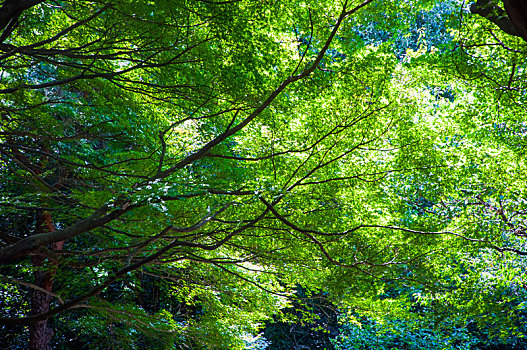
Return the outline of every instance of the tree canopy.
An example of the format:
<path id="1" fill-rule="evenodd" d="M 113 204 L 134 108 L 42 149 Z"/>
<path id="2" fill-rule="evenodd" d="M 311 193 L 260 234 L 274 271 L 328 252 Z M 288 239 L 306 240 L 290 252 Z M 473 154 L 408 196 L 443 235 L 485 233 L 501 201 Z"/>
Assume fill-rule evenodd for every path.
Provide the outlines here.
<path id="1" fill-rule="evenodd" d="M 0 259 L 1 331 L 12 345 L 29 340 L 30 349 L 67 348 L 68 338 L 86 348 L 190 348 L 243 349 L 245 336 L 259 333 L 264 322 L 289 315 L 279 311 L 318 295 L 328 299 L 353 323 L 365 316 L 414 317 L 410 304 L 431 309 L 441 319 L 471 317 L 481 324 L 501 322 L 495 334 L 522 335 L 524 323 L 527 208 L 526 41 L 519 2 L 477 2 L 469 8 L 454 0 L 436 1 L 248 1 L 168 0 L 156 1 L 106 0 L 84 1 L 5 0 L 0 7 L 0 174 Z"/>

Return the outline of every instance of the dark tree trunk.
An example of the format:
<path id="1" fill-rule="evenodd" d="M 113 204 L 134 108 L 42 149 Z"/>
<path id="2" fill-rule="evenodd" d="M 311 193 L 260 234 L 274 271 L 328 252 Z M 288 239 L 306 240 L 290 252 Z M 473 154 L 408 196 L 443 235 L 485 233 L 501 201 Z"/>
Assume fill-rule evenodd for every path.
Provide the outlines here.
<path id="1" fill-rule="evenodd" d="M 35 273 L 35 284 L 50 293 L 34 289 L 31 300 L 31 314 L 35 315 L 47 312 L 50 308 L 51 298 L 51 294 L 53 287 L 53 277 L 56 267 L 56 262 L 49 266 L 45 266 L 46 258 L 36 255 L 32 257 L 32 263 L 37 269 Z M 29 350 L 51 350 L 50 342 L 54 334 L 53 330 L 49 325 L 47 319 L 32 324 L 29 329 L 30 336 L 29 345 Z M 51 216 L 48 212 L 38 213 L 37 226 L 39 232 L 50 232 L 55 231 Z M 64 242 L 59 242 L 52 245 L 51 249 L 58 250 L 63 248 Z"/>
<path id="2" fill-rule="evenodd" d="M 18 24 L 18 20 L 23 11 L 24 11 L 45 1 L 46 0 L 7 0 L 2 3 L 0 10 L 0 31 L 3 31 L 0 37 L 0 43 L 4 41 L 11 34 L 14 29 Z"/>
<path id="3" fill-rule="evenodd" d="M 520 37 L 527 41 L 527 0 L 503 0 L 504 9 L 500 7 L 501 5 L 498 0 L 477 0 L 477 2 L 471 4 L 470 11 L 483 17 L 497 25 L 502 30 L 506 33 L 511 35 Z"/>
<path id="4" fill-rule="evenodd" d="M 483 17 L 497 25 L 501 30 L 508 34 L 515 36 L 519 36 L 519 34 L 512 22 L 508 17 L 506 11 L 500 7 L 497 0 L 479 0 L 470 6 L 470 11 Z"/>
<path id="5" fill-rule="evenodd" d="M 508 16 L 512 22 L 518 33 L 526 42 L 527 40 L 527 0 L 503 0 L 504 6 Z"/>
<path id="6" fill-rule="evenodd" d="M 53 329 L 48 324 L 48 319 L 39 321 L 31 325 L 29 331 L 30 335 L 29 348 L 31 350 L 51 350 L 50 343 L 54 333 Z M 39 290 L 34 290 L 31 300 L 31 314 L 34 315 L 49 311 L 51 296 L 48 294 Z M 50 273 L 47 271 L 39 270 L 35 272 L 35 284 L 43 288 L 48 291 L 51 291 L 52 287 L 52 281 Z M 33 265 L 37 267 L 43 267 L 46 258 L 35 256 L 32 259 Z"/>

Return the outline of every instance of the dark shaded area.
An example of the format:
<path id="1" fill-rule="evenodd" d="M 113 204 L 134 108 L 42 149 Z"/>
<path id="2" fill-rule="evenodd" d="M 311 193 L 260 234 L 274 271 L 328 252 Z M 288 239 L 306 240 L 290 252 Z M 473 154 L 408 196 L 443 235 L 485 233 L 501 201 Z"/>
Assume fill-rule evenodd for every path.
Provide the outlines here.
<path id="1" fill-rule="evenodd" d="M 511 21 L 521 37 L 527 42 L 527 2 L 524 0 L 503 0 L 505 9 Z"/>
<path id="2" fill-rule="evenodd" d="M 504 9 L 499 5 L 497 1 L 491 0 L 479 0 L 475 3 L 471 4 L 470 11 L 483 17 L 495 24 L 503 31 L 508 34 L 522 38 L 527 42 L 527 3 L 523 0 L 503 0 Z"/>
<path id="3" fill-rule="evenodd" d="M 19 24 L 19 18 L 23 11 L 24 11 L 45 1 L 43 0 L 7 0 L 2 3 L 0 10 L 0 30 L 4 30 L 0 36 L 0 43 L 4 41 L 12 32 Z"/>
<path id="4" fill-rule="evenodd" d="M 312 293 L 301 288 L 297 290 L 297 299 L 293 303 L 293 307 L 282 311 L 288 318 L 292 318 L 296 322 L 285 322 L 279 321 L 266 324 L 264 335 L 267 340 L 271 342 L 268 348 L 270 350 L 303 350 L 322 349 L 333 350 L 334 347 L 330 339 L 335 338 L 338 334 L 339 328 L 338 319 L 338 314 L 336 308 L 327 298 L 322 292 Z"/>

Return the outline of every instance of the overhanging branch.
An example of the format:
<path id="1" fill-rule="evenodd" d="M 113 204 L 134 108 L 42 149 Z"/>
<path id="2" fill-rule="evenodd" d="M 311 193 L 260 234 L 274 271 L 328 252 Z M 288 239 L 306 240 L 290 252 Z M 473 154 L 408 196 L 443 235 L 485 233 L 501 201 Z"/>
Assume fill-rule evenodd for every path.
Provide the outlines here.
<path id="1" fill-rule="evenodd" d="M 510 35 L 520 37 L 527 41 L 527 3 L 523 0 L 503 0 L 505 10 L 498 5 L 497 1 L 493 0 L 479 0 L 475 3 L 472 3 L 469 10 L 474 14 L 480 15 L 496 25 L 504 32 Z"/>

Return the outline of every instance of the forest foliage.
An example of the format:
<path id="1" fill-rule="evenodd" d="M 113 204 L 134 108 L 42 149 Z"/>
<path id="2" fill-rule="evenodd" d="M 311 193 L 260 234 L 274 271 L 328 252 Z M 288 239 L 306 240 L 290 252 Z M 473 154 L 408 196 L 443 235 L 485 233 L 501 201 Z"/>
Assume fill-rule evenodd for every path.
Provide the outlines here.
<path id="1" fill-rule="evenodd" d="M 527 142 L 527 42 L 455 0 L 277 1 L 133 0 L 4 1 L 0 7 L 0 257 L 0 334 L 11 348 L 49 349 L 238 349 L 274 346 L 258 334 L 285 348 L 304 345 L 280 338 L 287 328 L 311 339 L 311 346 L 360 349 L 376 348 L 471 349 L 492 343 L 520 347 L 526 328 Z"/>

